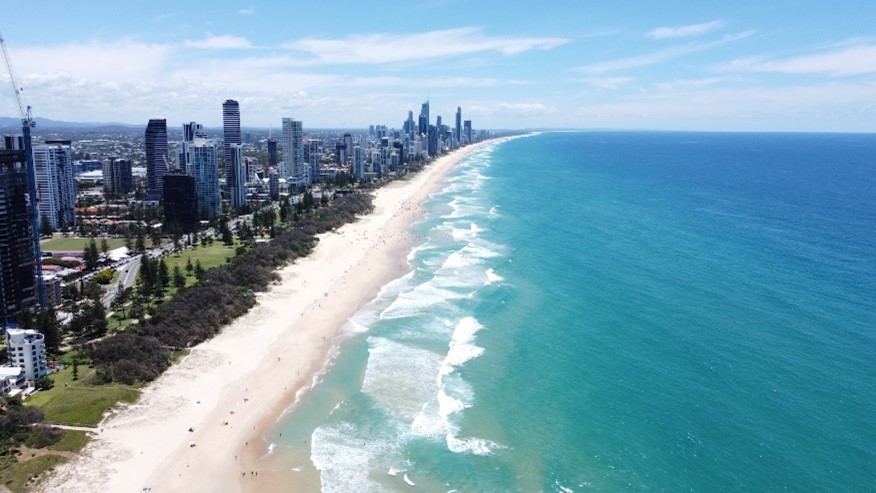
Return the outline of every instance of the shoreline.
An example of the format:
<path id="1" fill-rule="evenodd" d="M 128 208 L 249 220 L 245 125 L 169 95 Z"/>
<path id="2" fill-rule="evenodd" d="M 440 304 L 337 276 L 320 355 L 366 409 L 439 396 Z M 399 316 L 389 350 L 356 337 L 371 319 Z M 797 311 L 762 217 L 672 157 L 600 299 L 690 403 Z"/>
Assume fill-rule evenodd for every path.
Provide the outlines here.
<path id="1" fill-rule="evenodd" d="M 439 157 L 408 180 L 395 182 L 377 190 L 374 211 L 336 230 L 319 236 L 319 243 L 310 255 L 278 270 L 281 281 L 258 295 L 258 302 L 248 313 L 228 325 L 215 337 L 192 348 L 190 353 L 144 389 L 137 403 L 120 408 L 101 423 L 99 433 L 78 458 L 57 468 L 39 487 L 39 491 L 139 491 L 149 486 L 154 491 L 254 491 L 267 485 L 251 474 L 252 464 L 268 450 L 264 436 L 324 369 L 349 318 L 376 297 L 382 286 L 408 272 L 407 254 L 414 245 L 407 228 L 424 214 L 421 205 L 462 158 L 494 140 L 477 143 Z"/>

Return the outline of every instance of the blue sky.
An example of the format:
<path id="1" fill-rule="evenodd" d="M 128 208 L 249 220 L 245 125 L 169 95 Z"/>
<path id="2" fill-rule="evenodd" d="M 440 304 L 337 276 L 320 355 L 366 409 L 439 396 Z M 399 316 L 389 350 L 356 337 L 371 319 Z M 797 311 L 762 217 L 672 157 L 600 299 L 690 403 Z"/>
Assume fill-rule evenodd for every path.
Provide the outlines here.
<path id="1" fill-rule="evenodd" d="M 19 84 L 36 115 L 57 120 L 144 123 L 150 118 L 166 117 L 170 126 L 193 120 L 215 127 L 221 124 L 221 102 L 229 98 L 240 101 L 243 126 L 279 127 L 282 116 L 300 119 L 306 127 L 361 127 L 377 123 L 399 128 L 409 109 L 416 112 L 428 96 L 434 115 L 451 121 L 457 105 L 476 128 L 528 128 L 535 127 L 759 131 L 876 131 L 876 1 L 623 1 L 600 2 L 573 0 L 547 2 L 454 0 L 409 0 L 364 2 L 199 2 L 161 1 L 17 2 L 14 11 L 6 8 L 0 24 Z M 0 115 L 16 116 L 16 111 L 6 73 L 0 70 Z"/>

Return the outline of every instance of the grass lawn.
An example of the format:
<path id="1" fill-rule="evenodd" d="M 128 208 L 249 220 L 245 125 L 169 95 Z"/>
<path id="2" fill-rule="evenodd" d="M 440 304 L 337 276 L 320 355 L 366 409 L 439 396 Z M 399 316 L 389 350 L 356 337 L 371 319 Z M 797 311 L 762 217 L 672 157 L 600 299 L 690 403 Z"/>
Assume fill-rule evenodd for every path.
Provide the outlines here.
<path id="1" fill-rule="evenodd" d="M 61 463 L 66 462 L 66 458 L 55 455 L 44 455 L 13 464 L 0 470 L 0 482 L 10 490 L 15 493 L 22 493 L 29 490 L 28 486 L 32 486 L 35 484 L 30 481 L 32 477 L 39 476 L 46 471 Z"/>
<path id="2" fill-rule="evenodd" d="M 50 376 L 55 382 L 54 388 L 40 392 L 30 397 L 25 401 L 27 405 L 42 407 L 44 413 L 44 419 L 46 423 L 87 426 L 97 426 L 103 414 L 119 402 L 134 402 L 140 393 L 134 388 L 117 384 L 99 385 L 92 385 L 88 383 L 94 371 L 85 364 L 79 366 L 79 380 L 73 381 L 72 376 L 72 365 L 59 372 L 54 373 Z"/>
<path id="3" fill-rule="evenodd" d="M 64 435 L 61 440 L 54 444 L 47 447 L 46 449 L 69 452 L 79 452 L 90 441 L 89 433 L 81 430 L 65 430 Z"/>
<path id="4" fill-rule="evenodd" d="M 199 259 L 203 269 L 206 270 L 225 264 L 227 258 L 232 258 L 236 256 L 235 251 L 240 244 L 236 239 L 234 245 L 229 247 L 219 241 L 215 241 L 212 245 L 204 247 L 199 245 L 197 248 L 188 248 L 182 251 L 163 257 L 168 267 L 168 271 L 172 277 L 174 266 L 178 265 L 184 275 L 187 274 L 185 268 L 188 260 L 190 259 L 193 267 Z M 186 275 L 186 288 L 198 282 L 193 274 L 190 276 Z M 172 297 L 175 293 L 176 289 L 172 287 L 168 289 L 167 294 Z"/>
<path id="5" fill-rule="evenodd" d="M 59 250 L 70 251 L 82 251 L 85 247 L 89 245 L 91 238 L 75 237 L 59 237 L 46 240 L 41 240 L 41 251 L 48 251 Z M 123 238 L 94 238 L 99 250 L 103 239 L 106 239 L 110 249 L 122 247 L 125 243 Z"/>
<path id="6" fill-rule="evenodd" d="M 116 384 L 93 386 L 71 386 L 67 388 L 62 387 L 57 390 L 61 391 L 42 406 L 45 422 L 62 424 L 86 426 L 97 426 L 105 412 L 120 402 L 134 402 L 139 395 L 139 391 L 133 388 Z"/>

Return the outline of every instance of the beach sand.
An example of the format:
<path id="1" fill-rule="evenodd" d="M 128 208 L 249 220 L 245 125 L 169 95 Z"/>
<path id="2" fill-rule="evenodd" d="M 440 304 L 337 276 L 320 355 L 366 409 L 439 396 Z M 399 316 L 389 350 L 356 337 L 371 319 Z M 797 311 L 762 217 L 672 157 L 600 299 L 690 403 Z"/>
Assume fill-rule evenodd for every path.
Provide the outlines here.
<path id="1" fill-rule="evenodd" d="M 455 151 L 434 161 L 411 179 L 390 184 L 376 192 L 374 212 L 331 233 L 324 234 L 312 254 L 280 270 L 281 282 L 259 295 L 257 305 L 214 338 L 195 347 L 182 360 L 145 388 L 139 402 L 122 408 L 104 420 L 98 434 L 77 459 L 59 467 L 39 486 L 41 491 L 63 492 L 112 491 L 196 492 L 277 491 L 278 479 L 266 473 L 257 478 L 253 466 L 267 451 L 263 437 L 302 389 L 311 387 L 316 374 L 325 366 L 336 339 L 351 316 L 376 296 L 380 287 L 408 271 L 406 257 L 415 239 L 408 234 L 409 225 L 422 215 L 421 203 L 439 186 L 440 182 L 461 158 L 484 143 L 479 143 Z M 311 491 L 319 489 L 318 478 L 303 478 L 297 486 L 284 483 L 281 491 Z"/>

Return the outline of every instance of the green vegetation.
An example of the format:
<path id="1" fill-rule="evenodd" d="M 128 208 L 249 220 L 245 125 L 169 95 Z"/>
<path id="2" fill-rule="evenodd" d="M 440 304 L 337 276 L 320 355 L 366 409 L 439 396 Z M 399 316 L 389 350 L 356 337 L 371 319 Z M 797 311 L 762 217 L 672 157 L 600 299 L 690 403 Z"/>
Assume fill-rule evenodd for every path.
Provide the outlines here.
<path id="1" fill-rule="evenodd" d="M 66 452 L 79 452 L 91 440 L 88 432 L 80 430 L 64 430 L 64 435 L 59 441 L 52 445 L 46 447 L 51 450 Z"/>
<path id="2" fill-rule="evenodd" d="M 99 385 L 94 383 L 95 371 L 84 364 L 78 365 L 78 379 L 74 379 L 72 359 L 63 370 L 54 373 L 48 377 L 55 381 L 52 389 L 39 392 L 29 397 L 26 402 L 28 407 L 41 407 L 44 414 L 44 420 L 49 423 L 56 424 L 88 426 L 96 426 L 105 412 L 112 408 L 118 402 L 134 402 L 139 393 L 136 389 L 116 384 L 112 385 Z"/>
<path id="3" fill-rule="evenodd" d="M 97 426 L 104 413 L 120 402 L 135 402 L 140 392 L 133 388 L 117 384 L 103 385 L 89 385 L 83 384 L 69 387 L 57 387 L 53 390 L 60 391 L 41 405 L 44 413 L 46 422 L 61 424 L 83 426 Z"/>
<path id="4" fill-rule="evenodd" d="M 76 237 L 60 238 L 60 237 L 41 241 L 41 251 L 48 251 L 58 250 L 67 251 L 75 251 L 82 252 L 94 238 L 82 237 Z M 125 245 L 125 240 L 122 238 L 107 238 L 106 240 L 110 249 L 118 248 Z"/>
<path id="5" fill-rule="evenodd" d="M 0 482 L 10 490 L 15 493 L 22 493 L 27 491 L 41 479 L 43 473 L 62 463 L 66 462 L 69 459 L 56 455 L 48 454 L 43 455 L 19 462 L 7 462 L 0 470 Z"/>

